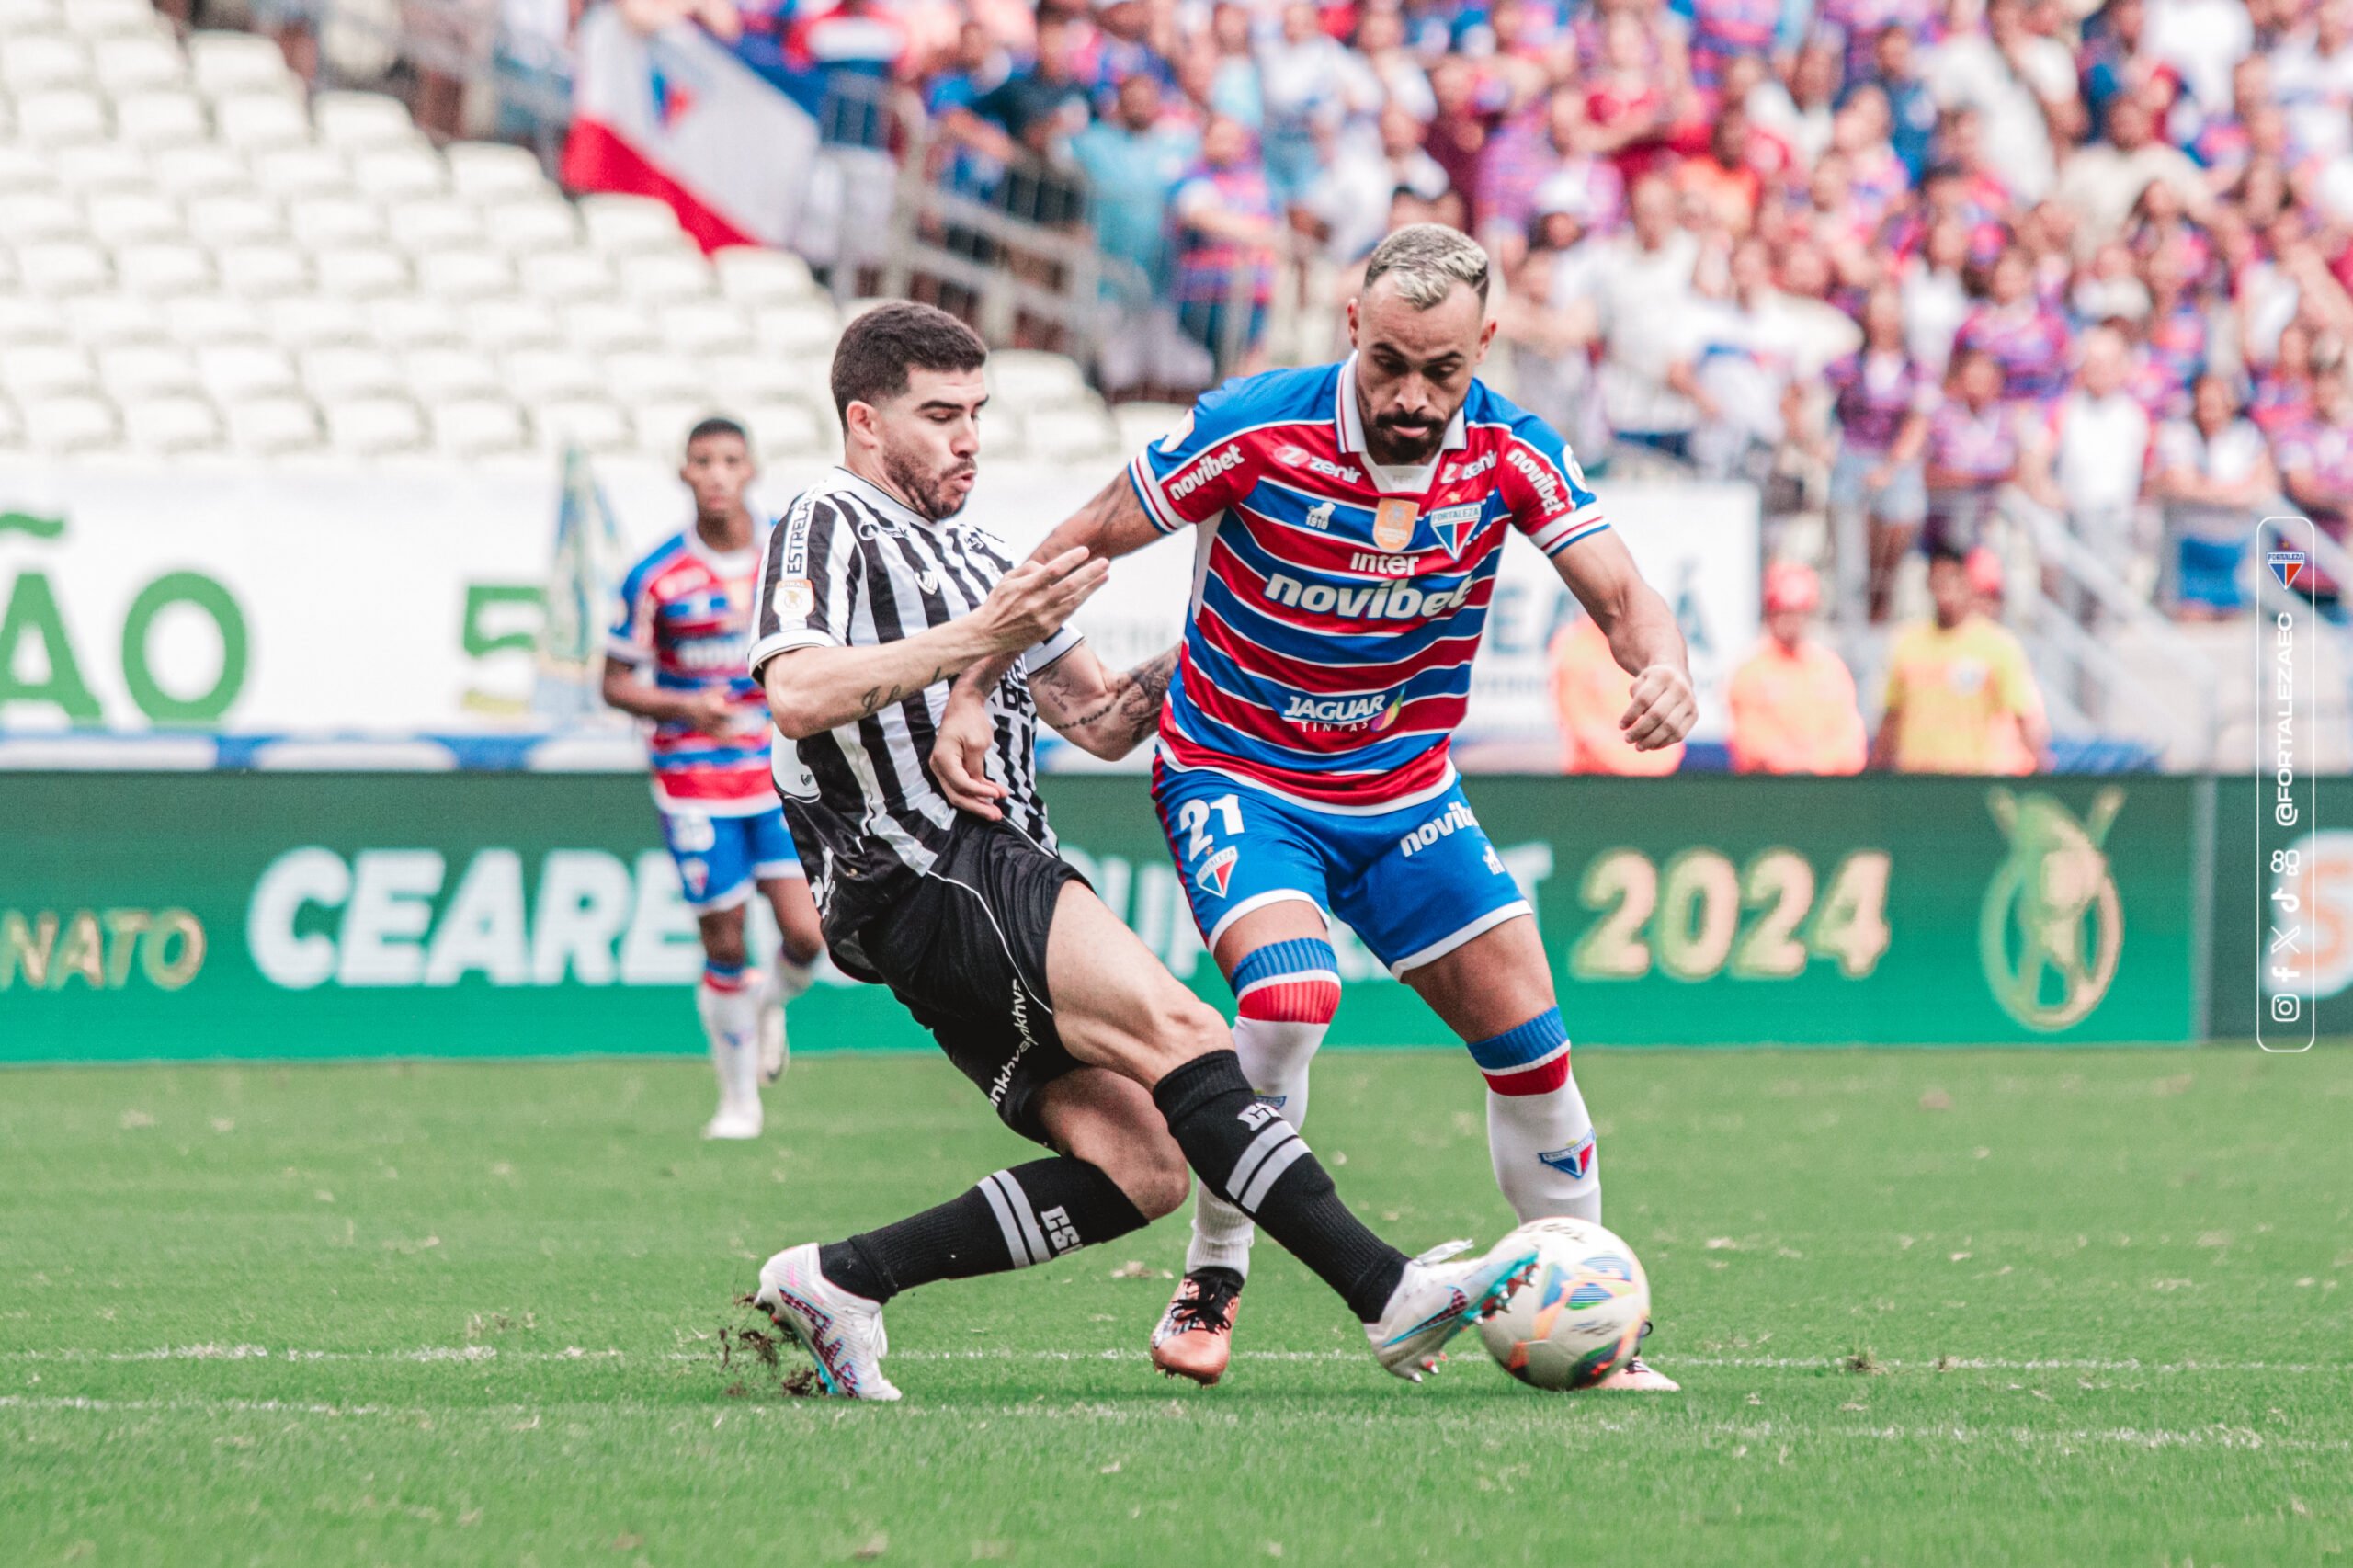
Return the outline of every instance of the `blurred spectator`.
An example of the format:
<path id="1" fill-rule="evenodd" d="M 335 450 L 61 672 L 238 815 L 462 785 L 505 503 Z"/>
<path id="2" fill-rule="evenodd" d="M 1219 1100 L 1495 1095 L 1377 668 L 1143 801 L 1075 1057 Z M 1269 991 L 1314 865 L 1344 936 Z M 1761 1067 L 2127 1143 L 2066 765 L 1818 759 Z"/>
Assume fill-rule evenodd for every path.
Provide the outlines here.
<path id="1" fill-rule="evenodd" d="M 1882 95 L 1889 123 L 1887 141 L 1904 168 L 1910 183 L 1917 184 L 1927 169 L 1939 112 L 1935 96 L 1917 70 L 1913 34 L 1908 27 L 1900 24 L 1882 27 L 1872 40 L 1867 66 L 1848 68 L 1849 94 L 1868 85 Z"/>
<path id="2" fill-rule="evenodd" d="M 1922 72 L 1941 106 L 1974 109 L 1983 117 L 1984 157 L 2021 201 L 2033 202 L 2051 187 L 2055 167 L 2052 124 L 2068 125 L 2079 107 L 2075 62 L 2063 46 L 2027 29 L 2023 0 L 1989 0 L 1984 8 L 1984 28 L 1976 27 L 1975 0 L 1950 0 L 1946 11 L 1946 38 L 1923 59 Z"/>
<path id="3" fill-rule="evenodd" d="M 1262 135 L 1264 171 L 1279 210 L 1303 199 L 1320 173 L 1319 140 L 1352 115 L 1376 112 L 1381 87 L 1363 61 L 1321 29 L 1316 7 L 1307 0 L 1291 0 L 1281 7 L 1279 35 L 1260 46 L 1257 54 L 1265 115 Z"/>
<path id="4" fill-rule="evenodd" d="M 1991 268 L 1986 301 L 1965 317 L 1953 342 L 1956 355 L 1980 351 L 1993 358 L 2001 369 L 2000 396 L 2004 403 L 2040 413 L 2066 386 L 2070 328 L 2063 316 L 2035 293 L 2033 264 L 2025 249 L 2013 244 L 2003 251 Z"/>
<path id="5" fill-rule="evenodd" d="M 2002 374 L 1992 356 L 1982 349 L 1957 350 L 1942 401 L 1929 417 L 1925 450 L 1925 478 L 1927 501 L 1924 537 L 1932 548 L 1961 552 L 1976 545 L 1998 490 L 2017 478 L 2020 451 L 2018 416 L 1998 398 Z"/>
<path id="6" fill-rule="evenodd" d="M 1761 484 L 1801 407 L 1798 366 L 1804 345 L 1790 311 L 1779 308 L 1771 284 L 1769 248 L 1752 237 L 1735 244 L 1728 265 L 1729 294 L 1724 300 L 1700 301 L 1692 323 L 1694 377 L 1712 412 L 1693 435 L 1688 454 L 1705 478 L 1741 477 Z"/>
<path id="7" fill-rule="evenodd" d="M 2279 488 L 2277 472 L 2262 435 L 2245 416 L 2234 390 L 2222 378 L 2208 375 L 2195 384 L 2190 417 L 2166 422 L 2156 439 L 2151 493 L 2162 505 L 2171 600 L 2177 614 L 2186 619 L 2219 619 L 2237 612 L 2247 603 L 2245 572 L 2255 513 Z"/>
<path id="8" fill-rule="evenodd" d="M 1903 270 L 1900 287 L 1909 351 L 1924 369 L 1941 379 L 1949 368 L 1955 336 L 1972 307 L 1963 270 L 1968 256 L 1969 230 L 1956 216 L 1938 222 L 1926 229 L 1920 254 Z"/>
<path id="9" fill-rule="evenodd" d="M 1767 567 L 1764 584 L 1765 640 L 1733 676 L 1729 689 L 1731 757 L 1736 773 L 1846 775 L 1860 772 L 1866 759 L 1866 734 L 1853 676 L 1836 653 L 1806 634 L 1820 597 L 1814 573 L 1802 565 L 1783 562 Z"/>
<path id="10" fill-rule="evenodd" d="M 1890 648 L 1884 713 L 1871 749 L 1871 766 L 1909 773 L 1974 774 L 2034 771 L 2040 765 L 2050 739 L 2043 704 L 2022 646 L 2008 630 L 1983 614 L 1962 553 L 1941 546 L 1931 550 L 1927 575 L 1934 617 L 1902 629 Z"/>
<path id="11" fill-rule="evenodd" d="M 1324 239 L 1328 257 L 1338 263 L 1360 263 L 1392 229 L 1389 209 L 1396 193 L 1404 189 L 1424 203 L 1438 203 L 1449 193 L 1445 170 L 1423 149 L 1423 124 L 1404 108 L 1393 104 L 1381 110 L 1372 131 L 1340 134 L 1324 173 L 1295 216 L 1306 219 Z"/>
<path id="12" fill-rule="evenodd" d="M 2313 381 L 2313 405 L 2311 415 L 2283 433 L 2275 446 L 2279 480 L 2289 500 L 2322 532 L 2341 545 L 2347 542 L 2348 519 L 2353 517 L 2353 392 L 2340 369 L 2320 376 Z"/>
<path id="13" fill-rule="evenodd" d="M 1605 414 L 1617 437 L 1687 460 L 1692 429 L 1703 418 L 1712 419 L 1718 411 L 1696 380 L 1690 356 L 1696 300 L 1694 278 L 1701 250 L 1697 237 L 1676 224 L 1675 193 L 1665 176 L 1653 175 L 1636 181 L 1630 195 L 1631 232 L 1604 243 L 1592 274 L 1593 296 L 1607 335 L 1601 375 Z"/>
<path id="14" fill-rule="evenodd" d="M 1884 287 L 1872 294 L 1864 311 L 1864 348 L 1831 364 L 1824 376 L 1834 393 L 1833 408 L 1839 442 L 1831 474 L 1828 501 L 1841 551 L 1860 543 L 1869 564 L 1867 585 L 1869 617 L 1875 623 L 1886 619 L 1894 575 L 1926 517 L 1927 502 L 1921 460 L 1931 415 L 1940 402 L 1936 377 L 1912 356 L 1904 342 L 1901 298 Z"/>
<path id="15" fill-rule="evenodd" d="M 1138 71 L 1119 84 L 1114 116 L 1096 122 L 1071 140 L 1071 154 L 1088 182 L 1090 217 L 1097 245 L 1105 254 L 1131 263 L 1154 289 L 1165 283 L 1169 199 L 1199 156 L 1198 140 L 1181 126 L 1164 121 L 1161 85 L 1154 75 Z"/>
<path id="16" fill-rule="evenodd" d="M 1211 119 L 1201 139 L 1201 162 L 1176 190 L 1173 204 L 1176 253 L 1173 298 L 1185 333 L 1211 351 L 1226 373 L 1243 373 L 1254 367 L 1263 342 L 1267 309 L 1271 301 L 1277 250 L 1285 232 L 1266 173 L 1253 156 L 1248 131 L 1235 120 L 1221 116 Z"/>
<path id="17" fill-rule="evenodd" d="M 2204 180 L 2194 162 L 2178 149 L 2158 141 L 2153 115 L 2138 98 L 2127 97 L 2118 99 L 2109 112 L 2109 140 L 2075 153 L 2055 188 L 2056 199 L 2077 213 L 2084 243 L 2095 244 L 2119 233 L 2148 184 L 2161 180 L 2173 187 L 2191 213 L 2202 212 L 2206 199 Z"/>
<path id="18" fill-rule="evenodd" d="M 1555 635 L 1549 651 L 1551 693 L 1563 741 L 1563 772 L 1569 774 L 1597 774 L 1627 777 L 1658 777 L 1676 771 L 1685 750 L 1683 742 L 1658 750 L 1640 751 L 1624 739 L 1621 722 L 1631 702 L 1631 680 L 1613 656 L 1606 635 L 1591 617 L 1582 615 Z"/>
<path id="19" fill-rule="evenodd" d="M 2128 368 L 2126 341 L 2113 329 L 2099 327 L 2086 333 L 2074 384 L 2052 404 L 2038 437 L 2029 443 L 2020 477 L 2024 488 L 2040 503 L 2063 514 L 2073 537 L 2098 555 L 2108 567 L 2122 574 L 2137 550 L 2133 523 L 2153 434 L 2147 411 L 2125 390 Z"/>

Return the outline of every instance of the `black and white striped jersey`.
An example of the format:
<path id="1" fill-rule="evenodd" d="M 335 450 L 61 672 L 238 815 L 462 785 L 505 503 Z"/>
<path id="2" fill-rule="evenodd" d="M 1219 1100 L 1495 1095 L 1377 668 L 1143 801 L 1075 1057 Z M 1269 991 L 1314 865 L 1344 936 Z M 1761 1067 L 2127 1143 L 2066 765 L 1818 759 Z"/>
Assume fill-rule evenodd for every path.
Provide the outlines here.
<path id="1" fill-rule="evenodd" d="M 838 467 L 795 499 L 769 537 L 748 665 L 756 679 L 776 655 L 801 646 L 873 646 L 910 636 L 974 611 L 1012 563 L 1002 541 L 973 525 L 924 518 L 868 481 Z M 865 719 L 797 743 L 775 734 L 771 764 L 790 829 L 807 869 L 829 943 L 838 947 L 857 931 L 934 865 L 956 820 L 956 810 L 939 791 L 929 767 L 936 728 L 950 688 L 943 679 Z M 1009 791 L 1000 805 L 1007 820 L 1045 849 L 1054 847 L 1034 771 L 1037 711 L 1027 678 L 1075 646 L 1080 634 L 1067 626 L 1017 664 L 988 699 L 996 735 L 991 775 Z"/>

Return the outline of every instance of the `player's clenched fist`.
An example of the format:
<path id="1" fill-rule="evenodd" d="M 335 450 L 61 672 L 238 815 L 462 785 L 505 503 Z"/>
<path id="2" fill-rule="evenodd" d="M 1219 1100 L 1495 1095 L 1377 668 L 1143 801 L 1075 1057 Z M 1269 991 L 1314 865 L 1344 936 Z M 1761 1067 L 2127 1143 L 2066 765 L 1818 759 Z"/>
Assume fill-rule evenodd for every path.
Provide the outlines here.
<path id="1" fill-rule="evenodd" d="M 936 725 L 931 767 L 941 794 L 956 808 L 993 821 L 1002 815 L 995 802 L 1007 794 L 1005 787 L 988 777 L 985 764 L 995 740 L 995 729 L 983 694 L 961 682 L 952 687 L 942 715 Z"/>
<path id="2" fill-rule="evenodd" d="M 1018 564 L 999 580 L 977 613 L 996 651 L 1014 653 L 1036 645 L 1059 630 L 1079 605 L 1106 581 L 1110 567 L 1107 560 L 1089 561 L 1087 549 L 1081 545 L 1043 562 L 1032 561 Z"/>
<path id="3" fill-rule="evenodd" d="M 1631 701 L 1619 722 L 1625 737 L 1637 750 L 1651 752 L 1684 740 L 1696 722 L 1696 697 L 1687 674 L 1680 667 L 1665 665 L 1651 665 L 1634 678 L 1631 691 Z"/>

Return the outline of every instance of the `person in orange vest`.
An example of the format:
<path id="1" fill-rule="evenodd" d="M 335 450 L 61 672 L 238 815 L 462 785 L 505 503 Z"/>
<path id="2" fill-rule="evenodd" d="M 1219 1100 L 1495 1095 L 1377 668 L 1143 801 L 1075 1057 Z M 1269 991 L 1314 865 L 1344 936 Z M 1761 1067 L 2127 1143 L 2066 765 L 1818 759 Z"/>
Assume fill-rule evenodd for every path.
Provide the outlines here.
<path id="1" fill-rule="evenodd" d="M 1794 562 L 1776 562 L 1765 573 L 1763 603 L 1768 636 L 1733 675 L 1729 690 L 1731 758 L 1736 773 L 1849 775 L 1860 772 L 1867 755 L 1866 733 L 1852 674 L 1835 651 L 1807 635 L 1809 622 L 1820 601 L 1817 577 L 1810 568 Z"/>
<path id="2" fill-rule="evenodd" d="M 1625 739 L 1622 727 L 1631 715 L 1631 679 L 1617 662 L 1607 637 L 1590 616 L 1581 615 L 1554 637 L 1549 648 L 1550 687 L 1563 742 L 1563 772 L 1573 774 L 1600 774 L 1631 777 L 1654 777 L 1675 772 L 1684 754 L 1683 742 L 1651 751 L 1639 751 Z"/>

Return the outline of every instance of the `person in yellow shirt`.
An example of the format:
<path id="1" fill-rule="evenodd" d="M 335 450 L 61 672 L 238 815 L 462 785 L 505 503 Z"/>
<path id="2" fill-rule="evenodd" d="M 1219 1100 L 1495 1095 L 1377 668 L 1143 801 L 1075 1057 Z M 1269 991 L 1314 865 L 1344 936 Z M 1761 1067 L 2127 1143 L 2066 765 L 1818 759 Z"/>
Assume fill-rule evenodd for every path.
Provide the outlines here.
<path id="1" fill-rule="evenodd" d="M 1550 684 L 1556 717 L 1563 737 L 1563 772 L 1572 774 L 1602 774 L 1630 777 L 1657 777 L 1676 771 L 1686 749 L 1681 742 L 1650 751 L 1637 750 L 1624 736 L 1623 726 L 1630 713 L 1631 677 L 1620 666 L 1604 632 L 1590 616 L 1583 615 L 1557 634 L 1549 647 Z"/>
<path id="2" fill-rule="evenodd" d="M 1872 766 L 1915 773 L 1986 774 L 2036 771 L 2045 756 L 2049 736 L 2043 705 L 2023 648 L 2010 631 L 1981 613 L 1978 587 L 1961 553 L 1939 548 L 1929 555 L 1928 585 L 1935 618 L 1900 631 L 1890 649 L 1886 711 L 1872 749 Z"/>
<path id="3" fill-rule="evenodd" d="M 1847 776 L 1861 771 L 1866 756 L 1866 733 L 1852 674 L 1836 653 L 1806 632 L 1820 598 L 1817 578 L 1811 569 L 1794 562 L 1776 562 L 1765 574 L 1764 606 L 1767 638 L 1733 675 L 1729 689 L 1731 756 L 1734 772 Z"/>

